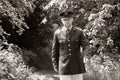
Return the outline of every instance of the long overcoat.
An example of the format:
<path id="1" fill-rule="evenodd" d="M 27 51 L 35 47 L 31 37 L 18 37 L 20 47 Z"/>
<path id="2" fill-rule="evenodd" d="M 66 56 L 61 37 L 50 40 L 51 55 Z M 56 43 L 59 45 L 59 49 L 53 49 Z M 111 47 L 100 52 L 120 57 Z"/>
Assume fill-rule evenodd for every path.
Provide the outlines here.
<path id="1" fill-rule="evenodd" d="M 84 35 L 82 30 L 80 28 L 76 27 L 72 27 L 72 28 L 68 35 L 65 35 L 65 33 L 64 29 L 61 28 L 55 31 L 53 40 L 52 53 L 52 60 L 54 69 L 57 69 L 59 74 L 61 75 L 65 75 L 76 74 L 84 73 L 86 72 L 85 67 L 85 65 L 83 61 L 83 56 L 80 50 L 80 47 L 86 48 L 84 47 L 87 45 L 87 41 Z"/>

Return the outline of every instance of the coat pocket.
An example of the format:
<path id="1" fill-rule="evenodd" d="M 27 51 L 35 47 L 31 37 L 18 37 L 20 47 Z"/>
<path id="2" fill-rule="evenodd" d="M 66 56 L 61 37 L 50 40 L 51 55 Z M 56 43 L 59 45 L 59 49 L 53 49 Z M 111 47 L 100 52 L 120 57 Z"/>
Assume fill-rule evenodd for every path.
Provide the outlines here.
<path id="1" fill-rule="evenodd" d="M 63 62 L 63 63 L 67 61 L 69 59 L 68 56 L 60 56 L 59 60 Z"/>

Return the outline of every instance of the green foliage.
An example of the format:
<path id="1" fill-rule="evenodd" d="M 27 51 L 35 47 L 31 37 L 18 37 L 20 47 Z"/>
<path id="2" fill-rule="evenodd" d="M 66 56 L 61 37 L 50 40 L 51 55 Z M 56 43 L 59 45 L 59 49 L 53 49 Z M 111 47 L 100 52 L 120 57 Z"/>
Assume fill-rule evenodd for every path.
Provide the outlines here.
<path id="1" fill-rule="evenodd" d="M 120 76 L 119 77 L 120 73 L 120 65 L 119 61 L 120 63 L 119 57 L 120 59 L 120 55 L 116 54 L 111 54 L 111 56 L 107 54 L 102 54 L 100 55 L 95 55 L 89 59 L 86 63 L 86 68 L 88 73 L 85 75 L 85 79 L 88 80 L 119 80 Z"/>
<path id="2" fill-rule="evenodd" d="M 8 50 L 4 50 L 0 51 L 0 79 L 3 80 L 1 79 L 12 80 L 27 80 L 27 76 L 28 78 L 31 73 L 31 71 L 29 67 L 25 64 L 23 59 L 21 55 L 22 53 L 21 54 L 21 49 L 18 47 L 12 44 L 9 44 Z"/>
<path id="3" fill-rule="evenodd" d="M 30 29 L 25 31 L 24 34 L 21 35 L 20 38 L 21 41 L 19 41 L 24 43 L 20 43 L 18 44 L 22 47 L 28 48 L 26 49 L 31 49 L 36 52 L 37 52 L 37 48 L 42 47 L 46 47 L 48 46 L 50 41 L 52 38 L 52 34 L 53 32 L 52 27 L 47 21 L 49 20 L 45 21 L 46 19 L 46 12 L 41 9 L 42 8 L 36 5 L 37 7 L 35 8 L 33 13 L 32 13 L 27 17 L 25 17 L 25 21 L 26 23 L 30 28 Z"/>
<path id="4" fill-rule="evenodd" d="M 120 48 L 119 46 L 120 42 L 119 38 L 120 22 L 118 19 L 120 18 L 120 13 L 118 5 L 103 4 L 103 5 L 100 11 L 96 13 L 91 13 L 89 17 L 88 16 L 88 21 L 89 21 L 87 25 L 86 25 L 84 30 L 89 40 L 90 44 L 90 51 L 92 51 L 88 54 L 90 57 L 88 60 L 86 57 L 85 62 L 86 60 L 86 65 L 88 72 L 91 72 L 88 74 L 93 76 L 95 80 L 119 80 L 120 76 L 119 78 L 120 65 L 119 62 L 120 54 L 119 52 Z M 98 77 L 95 77 L 96 76 Z"/>
<path id="5" fill-rule="evenodd" d="M 9 40 L 8 35 L 4 35 L 4 33 L 9 34 L 10 37 L 12 37 L 16 34 L 20 35 L 26 30 L 24 29 L 29 29 L 28 25 L 25 23 L 24 15 L 25 17 L 25 15 L 28 16 L 30 12 L 31 13 L 33 11 L 34 7 L 33 3 L 31 2 L 33 1 L 21 0 L 23 1 L 19 0 L 15 1 L 17 0 L 0 0 L 0 25 L 2 29 L 1 33 L 1 37 L 2 35 L 7 42 L 8 38 Z"/>
<path id="6" fill-rule="evenodd" d="M 118 10 L 114 7 L 117 7 L 113 5 L 113 6 L 108 4 L 104 4 L 102 8 L 102 11 L 97 12 L 99 13 L 94 13 L 90 14 L 90 16 L 88 18 L 89 22 L 86 26 L 84 30 L 89 39 L 91 44 L 90 47 L 98 48 L 97 49 L 96 54 L 112 53 L 119 53 L 119 42 L 120 43 L 118 39 L 119 35 L 116 35 L 116 37 L 112 36 L 116 34 L 115 33 L 119 34 L 119 30 L 120 22 L 117 20 L 120 16 L 116 14 L 117 15 L 112 14 L 114 10 L 115 11 L 119 14 L 119 10 Z M 117 40 L 118 44 L 118 45 L 114 45 L 116 42 Z"/>

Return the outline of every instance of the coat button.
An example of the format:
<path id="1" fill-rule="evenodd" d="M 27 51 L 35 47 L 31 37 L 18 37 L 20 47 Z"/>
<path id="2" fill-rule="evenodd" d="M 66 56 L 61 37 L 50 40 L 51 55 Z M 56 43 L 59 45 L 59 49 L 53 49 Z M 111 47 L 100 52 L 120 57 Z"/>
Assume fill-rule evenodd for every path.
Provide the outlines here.
<path id="1" fill-rule="evenodd" d="M 67 45 L 70 47 L 70 44 Z"/>
<path id="2" fill-rule="evenodd" d="M 77 40 L 76 40 L 77 42 L 79 41 Z"/>
<path id="3" fill-rule="evenodd" d="M 69 39 L 68 41 L 70 41 Z"/>
<path id="4" fill-rule="evenodd" d="M 71 51 L 71 49 L 68 50 Z"/>
<path id="5" fill-rule="evenodd" d="M 71 54 L 72 53 L 68 54 L 71 55 Z"/>

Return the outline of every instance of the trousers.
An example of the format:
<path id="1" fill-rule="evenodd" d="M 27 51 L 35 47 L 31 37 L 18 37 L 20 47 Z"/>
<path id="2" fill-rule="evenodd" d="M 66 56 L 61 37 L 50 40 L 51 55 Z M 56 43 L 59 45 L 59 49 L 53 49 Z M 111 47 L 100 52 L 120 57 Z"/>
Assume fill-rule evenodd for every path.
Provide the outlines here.
<path id="1" fill-rule="evenodd" d="M 83 75 L 81 74 L 76 74 L 72 75 L 60 75 L 60 80 L 83 80 Z"/>

